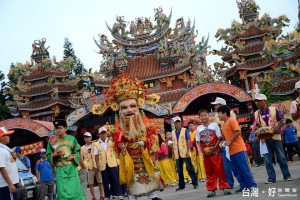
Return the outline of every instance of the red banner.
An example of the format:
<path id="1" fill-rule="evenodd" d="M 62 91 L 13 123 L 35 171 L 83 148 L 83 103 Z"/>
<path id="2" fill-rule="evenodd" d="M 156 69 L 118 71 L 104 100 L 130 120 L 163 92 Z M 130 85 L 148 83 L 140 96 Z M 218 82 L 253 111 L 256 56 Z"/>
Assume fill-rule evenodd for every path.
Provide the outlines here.
<path id="1" fill-rule="evenodd" d="M 164 129 L 164 118 L 154 118 L 153 120 L 156 126 L 157 132 L 159 134 L 164 134 L 165 130 Z"/>
<path id="2" fill-rule="evenodd" d="M 41 142 L 38 142 L 26 145 L 20 146 L 21 150 L 23 155 L 28 155 L 33 154 L 41 152 L 40 151 L 43 147 L 43 141 L 39 141 Z"/>

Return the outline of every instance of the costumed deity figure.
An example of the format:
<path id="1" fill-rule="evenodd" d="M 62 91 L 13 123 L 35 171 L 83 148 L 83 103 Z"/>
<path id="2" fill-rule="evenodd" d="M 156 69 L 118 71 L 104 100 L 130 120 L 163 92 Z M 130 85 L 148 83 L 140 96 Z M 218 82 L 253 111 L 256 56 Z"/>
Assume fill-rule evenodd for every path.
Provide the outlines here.
<path id="1" fill-rule="evenodd" d="M 159 96 L 154 94 L 146 96 L 146 87 L 142 81 L 140 81 L 136 78 L 127 78 L 126 74 L 122 74 L 118 78 L 113 80 L 109 89 L 107 89 L 103 92 L 106 98 L 105 102 L 107 107 L 110 106 L 115 111 L 119 110 L 119 119 L 116 119 L 116 130 L 114 134 L 112 134 L 115 142 L 115 149 L 119 156 L 120 161 L 119 166 L 119 172 L 120 184 L 126 184 L 129 194 L 130 199 L 135 199 L 141 195 L 148 195 L 149 199 L 159 200 L 155 191 L 160 189 L 160 175 L 159 166 L 157 158 L 158 144 L 158 139 L 155 125 L 152 120 L 147 118 L 142 111 L 139 111 L 139 106 L 142 106 L 145 102 L 154 104 L 159 101 Z"/>
<path id="2" fill-rule="evenodd" d="M 75 137 L 66 134 L 67 126 L 66 122 L 63 120 L 55 120 L 54 125 L 56 130 L 57 136 L 55 135 L 51 136 L 47 148 L 47 158 L 56 169 L 57 198 L 59 200 L 85 200 L 85 198 L 80 182 L 77 169 L 80 159 L 80 147 Z"/>
<path id="3" fill-rule="evenodd" d="M 176 168 L 176 162 L 177 161 L 173 160 L 173 149 L 172 136 L 170 131 L 167 131 L 166 134 L 166 138 L 165 142 L 167 146 L 168 150 L 169 159 L 170 165 L 170 169 L 173 175 L 176 179 L 177 182 L 179 179 L 177 175 Z"/>

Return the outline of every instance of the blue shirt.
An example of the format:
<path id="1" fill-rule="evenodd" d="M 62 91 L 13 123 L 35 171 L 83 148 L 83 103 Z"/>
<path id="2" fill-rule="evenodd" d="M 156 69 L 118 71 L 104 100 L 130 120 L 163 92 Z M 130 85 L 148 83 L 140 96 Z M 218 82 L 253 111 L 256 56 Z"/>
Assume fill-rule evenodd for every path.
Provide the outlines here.
<path id="1" fill-rule="evenodd" d="M 190 139 L 189 130 L 190 129 L 186 129 L 185 134 L 185 139 Z M 180 129 L 177 133 L 177 131 L 175 128 L 175 133 L 177 138 L 177 142 L 181 131 L 181 127 Z"/>
<path id="2" fill-rule="evenodd" d="M 40 159 L 39 161 L 38 159 L 36 166 L 35 165 L 35 170 L 41 171 L 40 172 L 40 180 L 41 182 L 54 181 L 54 179 L 52 167 L 50 163 L 46 160 L 44 160 Z"/>
<path id="3" fill-rule="evenodd" d="M 285 137 L 285 142 L 288 143 L 293 143 L 298 142 L 298 139 L 296 133 L 297 135 L 297 130 L 295 126 L 290 127 L 290 128 L 287 126 L 286 125 L 283 129 L 283 133 Z"/>
<path id="4" fill-rule="evenodd" d="M 30 159 L 26 156 L 22 155 L 21 156 L 20 158 L 19 158 L 27 168 L 31 167 Z"/>
<path id="5" fill-rule="evenodd" d="M 258 143 L 257 138 L 257 134 L 258 133 L 254 132 L 253 133 L 249 135 L 249 140 L 252 139 L 257 139 L 255 141 L 251 141 L 251 143 Z"/>

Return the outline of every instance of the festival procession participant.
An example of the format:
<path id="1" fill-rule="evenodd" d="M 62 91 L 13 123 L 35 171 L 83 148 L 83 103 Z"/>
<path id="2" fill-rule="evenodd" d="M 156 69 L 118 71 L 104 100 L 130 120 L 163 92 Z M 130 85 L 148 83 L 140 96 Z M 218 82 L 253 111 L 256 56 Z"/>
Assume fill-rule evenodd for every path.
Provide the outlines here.
<path id="1" fill-rule="evenodd" d="M 79 179 L 80 179 L 80 183 L 84 193 L 85 198 L 87 198 L 87 183 L 88 185 L 87 179 L 88 179 L 87 175 L 88 171 L 85 162 L 84 164 L 83 155 L 84 157 L 83 152 L 84 151 L 80 150 L 80 158 L 78 167 L 77 167 Z"/>
<path id="2" fill-rule="evenodd" d="M 254 159 L 256 166 L 257 167 L 262 166 L 260 165 L 264 166 L 264 158 L 261 156 L 260 151 L 260 145 L 258 140 L 257 133 L 258 132 L 254 131 L 250 134 L 249 138 L 249 142 L 250 141 L 252 145 L 251 145 L 254 158 Z"/>
<path id="3" fill-rule="evenodd" d="M 224 147 L 223 149 L 222 158 L 223 160 L 225 171 L 227 183 L 228 183 L 231 189 L 233 189 L 234 185 L 234 180 L 233 176 L 232 171 L 230 160 L 226 157 L 226 152 Z M 218 96 L 214 102 L 211 102 L 211 105 L 214 105 L 214 108 L 216 112 L 220 106 L 225 105 L 226 105 L 226 103 L 225 99 L 219 97 Z M 224 122 L 219 119 L 218 112 L 215 116 L 214 122 L 218 124 L 220 129 Z M 232 111 L 230 111 L 230 114 L 231 118 L 236 119 L 236 114 Z"/>
<path id="4" fill-rule="evenodd" d="M 41 184 L 41 186 L 39 200 L 44 200 L 47 195 L 48 199 L 48 200 L 52 200 L 53 199 L 54 185 L 54 179 L 53 168 L 49 162 L 48 161 L 46 155 L 46 149 L 41 149 L 40 152 L 41 159 L 37 161 L 35 168 L 36 172 L 37 182 Z"/>
<path id="5" fill-rule="evenodd" d="M 105 127 L 101 127 L 100 129 L 99 127 L 99 142 L 97 142 L 93 143 L 93 155 L 94 165 L 97 166 L 98 171 L 101 171 L 102 178 L 105 196 L 105 199 L 110 199 L 111 195 L 110 191 L 110 187 L 113 187 L 113 189 L 119 200 L 123 199 L 121 186 L 119 180 L 119 176 L 118 163 L 116 155 L 114 148 L 114 144 L 107 136 L 107 131 Z"/>
<path id="6" fill-rule="evenodd" d="M 300 81 L 299 81 L 295 83 L 295 90 L 297 91 L 298 95 L 298 96 L 295 100 L 291 102 L 290 107 L 290 114 L 292 115 L 292 119 L 295 121 L 297 130 L 298 145 L 300 146 Z"/>
<path id="7" fill-rule="evenodd" d="M 288 163 L 292 163 L 293 161 L 293 150 L 295 149 L 298 155 L 300 161 L 300 148 L 298 144 L 297 132 L 297 128 L 291 123 L 294 122 L 290 119 L 286 119 L 286 124 L 283 129 L 284 138 L 286 146 L 287 146 L 288 154 L 288 159 L 289 159 Z"/>
<path id="8" fill-rule="evenodd" d="M 177 191 L 185 189 L 185 185 L 183 171 L 183 162 L 184 164 L 185 162 L 188 173 L 192 180 L 192 183 L 194 187 L 194 189 L 198 189 L 198 184 L 197 175 L 191 161 L 190 150 L 190 136 L 187 130 L 184 128 L 182 126 L 181 118 L 177 116 L 173 118 L 175 128 L 176 129 L 172 131 L 173 153 L 173 159 L 176 159 L 176 163 L 177 169 L 179 176 L 179 187 L 175 190 Z"/>
<path id="9" fill-rule="evenodd" d="M 173 175 L 172 171 L 169 169 L 171 168 L 170 163 L 169 161 L 171 160 L 168 155 L 168 150 L 165 143 L 164 142 L 161 135 L 158 135 L 159 140 L 159 144 L 160 148 L 158 152 L 157 153 L 159 163 L 159 167 L 162 180 L 163 179 L 165 186 L 168 185 L 168 180 L 170 184 L 170 185 L 174 186 L 177 181 Z"/>
<path id="10" fill-rule="evenodd" d="M 209 112 L 204 109 L 198 111 L 202 125 L 199 125 L 197 129 L 196 138 L 198 149 L 201 149 L 204 155 L 204 162 L 206 173 L 206 187 L 209 192 L 207 197 L 212 197 L 216 195 L 215 190 L 217 190 L 217 183 L 219 178 L 219 188 L 224 191 L 224 195 L 228 195 L 232 193 L 229 190 L 230 186 L 227 184 L 222 157 L 222 151 L 219 146 L 222 139 L 220 129 L 217 123 L 210 123 L 209 118 Z"/>
<path id="11" fill-rule="evenodd" d="M 23 164 L 27 167 L 30 172 L 31 172 L 31 166 L 30 159 L 26 156 L 21 153 L 21 148 L 19 147 L 15 147 L 15 151 L 17 156 Z"/>
<path id="12" fill-rule="evenodd" d="M 90 191 L 92 196 L 92 200 L 96 200 L 95 195 L 94 187 L 94 183 L 95 177 L 98 184 L 101 199 L 104 199 L 104 194 L 102 180 L 101 171 L 98 170 L 96 165 L 97 164 L 93 163 L 93 154 L 94 154 L 93 150 L 92 135 L 90 132 L 86 132 L 85 134 L 84 132 L 84 139 L 86 144 L 80 148 L 83 154 L 83 161 L 88 171 L 88 183 Z"/>
<path id="13" fill-rule="evenodd" d="M 17 158 L 16 152 L 15 151 L 15 147 L 14 147 L 10 150 L 12 150 L 11 154 L 14 160 L 18 159 Z"/>
<path id="14" fill-rule="evenodd" d="M 194 167 L 196 174 L 198 174 L 197 171 L 196 156 L 196 150 L 195 152 L 196 146 L 195 148 L 196 144 L 195 138 L 196 132 L 194 124 L 195 123 L 191 121 L 189 122 L 188 123 L 188 128 L 187 130 L 190 135 L 190 149 L 191 161 Z M 190 182 L 191 184 L 191 178 L 192 177 L 188 176 L 188 173 L 186 169 L 186 165 L 184 162 L 183 166 L 184 180 L 185 178 L 186 182 Z"/>
<path id="15" fill-rule="evenodd" d="M 18 171 L 15 160 L 13 158 L 11 154 L 12 150 L 7 146 L 6 146 L 10 141 L 10 135 L 15 131 L 8 131 L 5 127 L 1 127 L 0 130 L 0 199 L 5 200 L 17 200 L 16 188 L 19 183 Z"/>
<path id="16" fill-rule="evenodd" d="M 126 184 L 128 189 L 129 198 L 133 200 L 142 195 L 147 195 L 149 199 L 160 200 L 155 191 L 161 189 L 160 184 L 161 182 L 160 177 L 159 164 L 157 159 L 158 143 L 157 131 L 154 122 L 146 117 L 142 111 L 139 111 L 139 107 L 143 106 L 146 101 L 149 104 L 154 104 L 158 102 L 160 96 L 153 94 L 146 96 L 146 87 L 143 82 L 138 80 L 138 78 L 127 78 L 127 74 L 121 74 L 118 78 L 113 80 L 109 89 L 102 92 L 105 96 L 105 101 L 99 108 L 99 113 L 104 113 L 109 107 L 115 111 L 119 111 L 119 120 L 117 115 L 116 118 L 116 132 L 112 134 L 115 142 L 115 147 L 116 151 L 119 155 L 119 176 L 121 184 Z"/>
<path id="17" fill-rule="evenodd" d="M 51 136 L 47 148 L 47 159 L 51 162 L 52 166 L 56 167 L 56 174 L 57 196 L 57 200 L 83 200 L 85 199 L 83 191 L 80 182 L 77 168 L 79 163 L 80 155 L 80 148 L 76 138 L 66 133 L 67 129 L 67 125 L 65 120 L 55 120 L 54 125 L 57 136 L 55 135 Z"/>
<path id="18" fill-rule="evenodd" d="M 240 189 L 236 190 L 235 193 L 240 193 L 246 188 L 252 191 L 257 186 L 252 176 L 247 160 L 248 157 L 246 147 L 241 134 L 241 129 L 237 121 L 230 117 L 230 109 L 227 105 L 223 105 L 218 108 L 218 115 L 220 120 L 224 121 L 222 128 L 222 135 L 225 140 L 224 145 L 229 147 L 229 151 L 232 170 L 240 185 Z"/>
<path id="19" fill-rule="evenodd" d="M 190 147 L 191 157 L 192 163 L 196 172 L 198 175 L 198 179 L 202 182 L 204 182 L 205 176 L 205 169 L 203 161 L 202 153 L 199 153 L 202 151 L 197 150 L 198 146 L 196 144 L 196 138 L 195 140 L 197 130 L 195 128 L 195 124 L 193 121 L 189 121 L 188 124 L 189 131 L 191 144 Z"/>
<path id="20" fill-rule="evenodd" d="M 283 118 L 280 113 L 275 107 L 271 107 L 267 106 L 267 97 L 263 94 L 259 94 L 255 97 L 255 101 L 258 102 L 259 110 L 255 112 L 254 116 L 254 120 L 253 129 L 264 127 L 273 127 L 275 130 L 274 137 L 265 140 L 267 148 L 268 153 L 264 154 L 265 161 L 266 165 L 266 169 L 268 176 L 268 180 L 264 183 L 268 184 L 276 182 L 276 175 L 273 164 L 272 165 L 273 152 L 275 152 L 283 175 L 283 178 L 288 181 L 292 180 L 288 167 L 287 161 L 285 157 L 282 145 L 280 130 L 283 125 L 284 125 Z M 263 141 L 264 143 L 264 140 L 260 140 Z"/>
<path id="21" fill-rule="evenodd" d="M 170 131 L 167 131 L 166 134 L 166 138 L 165 142 L 168 150 L 168 154 L 170 166 L 171 173 L 172 173 L 174 178 L 175 178 L 177 182 L 179 179 L 177 175 L 176 168 L 176 163 L 174 159 L 173 161 L 173 151 L 172 136 Z"/>

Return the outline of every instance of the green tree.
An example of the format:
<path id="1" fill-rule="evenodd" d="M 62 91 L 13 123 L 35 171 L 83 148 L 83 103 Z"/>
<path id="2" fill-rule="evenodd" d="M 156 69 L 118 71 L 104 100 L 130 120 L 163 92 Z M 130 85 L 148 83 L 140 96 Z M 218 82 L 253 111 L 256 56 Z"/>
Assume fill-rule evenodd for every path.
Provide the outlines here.
<path id="1" fill-rule="evenodd" d="M 74 66 L 72 68 L 72 74 L 78 77 L 79 76 L 83 76 L 83 73 L 87 71 L 80 59 L 75 55 L 75 50 L 73 49 L 73 45 L 69 40 L 68 38 L 65 38 L 64 47 L 64 54 L 63 58 L 65 59 L 69 57 L 75 62 Z"/>
<path id="2" fill-rule="evenodd" d="M 6 105 L 6 101 L 12 98 L 12 96 L 8 95 L 7 95 L 5 91 L 9 89 L 8 86 L 8 84 L 4 81 L 5 77 L 4 73 L 0 70 L 0 104 L 1 102 L 0 109 L 0 121 L 10 118 L 11 118 L 10 111 L 9 107 Z"/>

